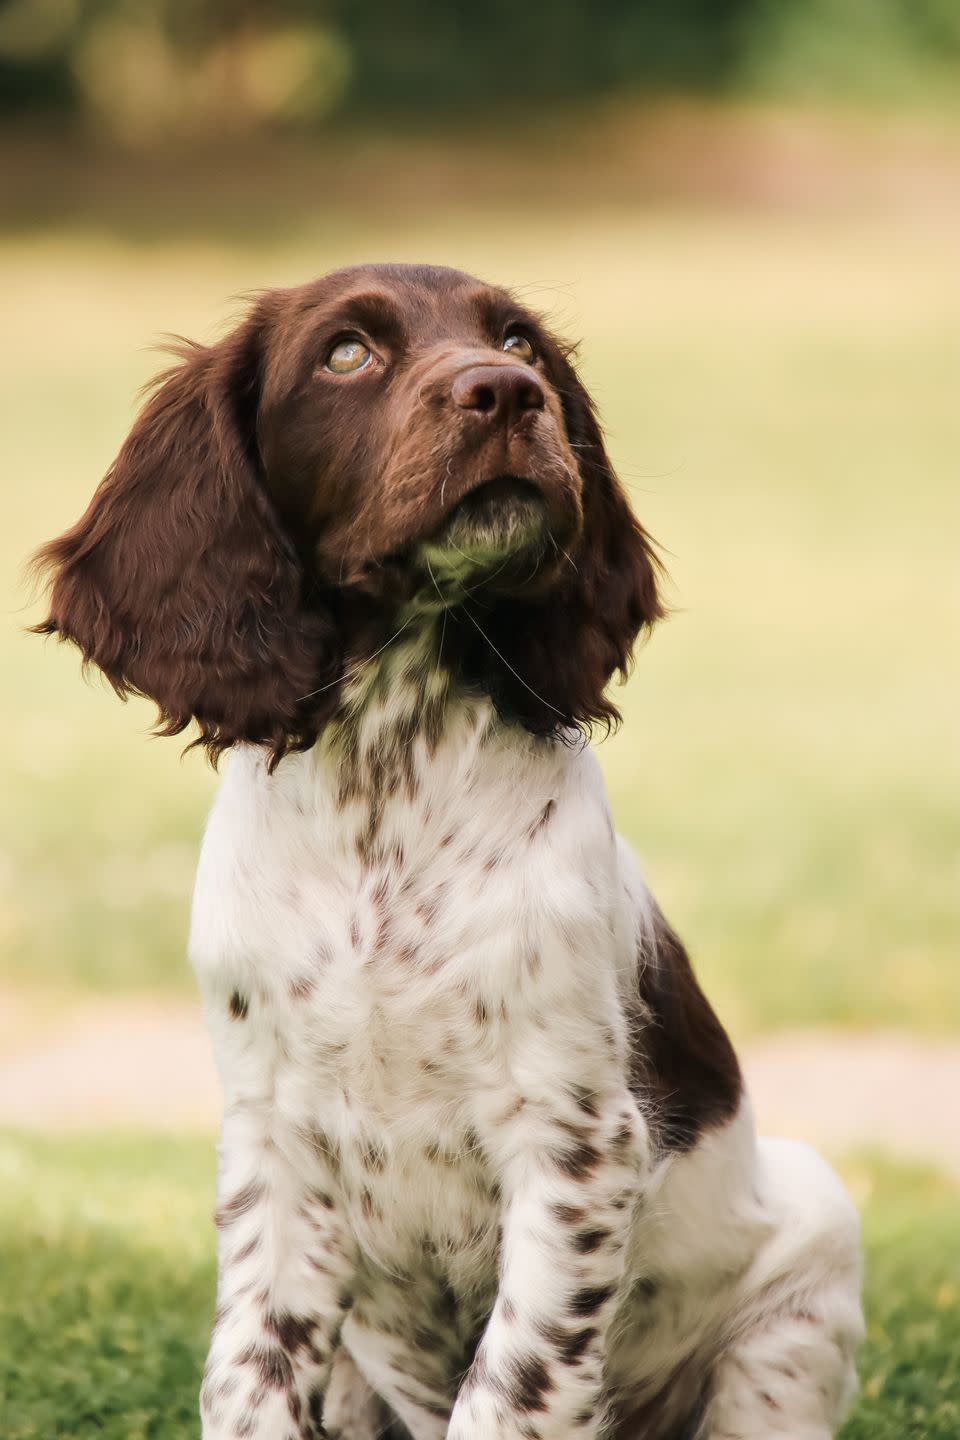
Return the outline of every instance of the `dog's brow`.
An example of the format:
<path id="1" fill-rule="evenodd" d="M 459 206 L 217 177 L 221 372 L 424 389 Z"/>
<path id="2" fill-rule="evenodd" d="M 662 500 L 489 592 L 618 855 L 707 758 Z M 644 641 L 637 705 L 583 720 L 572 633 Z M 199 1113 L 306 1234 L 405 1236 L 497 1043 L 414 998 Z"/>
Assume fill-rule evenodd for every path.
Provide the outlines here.
<path id="1" fill-rule="evenodd" d="M 469 306 L 477 316 L 483 330 L 492 335 L 504 327 L 508 320 L 515 316 L 519 319 L 519 309 L 509 296 L 487 287 L 483 287 L 474 292 L 468 299 Z"/>
<path id="2" fill-rule="evenodd" d="M 395 296 L 387 292 L 373 291 L 365 291 L 340 298 L 333 309 L 329 313 L 328 318 L 332 323 L 346 325 L 354 324 L 383 338 L 392 339 L 403 335 L 405 328 L 402 316 L 402 309 Z"/>

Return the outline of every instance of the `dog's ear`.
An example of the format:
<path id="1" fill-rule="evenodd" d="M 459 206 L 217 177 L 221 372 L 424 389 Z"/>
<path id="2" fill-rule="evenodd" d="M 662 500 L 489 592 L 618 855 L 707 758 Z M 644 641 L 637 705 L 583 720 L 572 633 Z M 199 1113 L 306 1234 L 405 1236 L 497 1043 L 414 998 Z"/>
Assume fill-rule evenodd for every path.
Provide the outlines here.
<path id="1" fill-rule="evenodd" d="M 293 543 L 284 531 L 262 481 L 256 437 L 256 415 L 267 319 L 258 312 L 215 347 L 184 347 L 180 364 L 161 379 L 83 517 L 73 528 L 38 551 L 34 564 L 50 584 L 50 615 L 34 629 L 70 640 L 104 673 L 120 696 L 139 693 L 157 702 L 159 734 L 178 734 L 194 719 L 212 758 L 239 740 L 266 744 L 276 761 L 285 751 L 310 745 L 335 702 L 342 646 L 331 613 L 312 591 Z"/>
<path id="2" fill-rule="evenodd" d="M 583 483 L 583 525 L 578 544 L 564 560 L 562 578 L 549 594 L 535 601 L 510 601 L 496 607 L 486 619 L 489 636 L 506 665 L 486 674 L 484 683 L 499 707 L 539 733 L 567 726 L 614 725 L 620 713 L 605 692 L 615 671 L 625 675 L 637 636 L 664 615 L 657 587 L 661 567 L 650 538 L 637 521 L 608 458 L 592 401 L 569 362 L 565 361 L 560 391 L 568 437 L 579 464 Z"/>

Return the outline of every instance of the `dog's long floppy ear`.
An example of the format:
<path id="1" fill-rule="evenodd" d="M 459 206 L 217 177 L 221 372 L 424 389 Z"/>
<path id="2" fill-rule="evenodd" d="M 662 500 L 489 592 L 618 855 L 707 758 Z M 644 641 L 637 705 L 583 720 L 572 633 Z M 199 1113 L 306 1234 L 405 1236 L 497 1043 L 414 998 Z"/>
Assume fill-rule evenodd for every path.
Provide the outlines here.
<path id="1" fill-rule="evenodd" d="M 81 520 L 38 552 L 34 564 L 51 583 L 49 616 L 34 629 L 76 642 L 86 661 L 99 666 L 120 696 L 139 693 L 157 702 L 159 734 L 178 734 L 194 719 L 212 759 L 238 740 L 267 744 L 275 761 L 286 750 L 310 745 L 335 702 L 341 651 L 336 628 L 322 602 L 311 596 L 302 565 L 263 485 L 255 433 L 264 320 L 255 314 L 223 341 L 211 347 L 184 347 L 181 365 L 162 378 Z"/>
<path id="2" fill-rule="evenodd" d="M 650 539 L 635 517 L 607 456 L 592 400 L 566 361 L 562 400 L 568 436 L 582 472 L 584 520 L 580 541 L 566 559 L 563 580 L 543 600 L 506 602 L 486 617 L 485 628 L 505 664 L 488 671 L 484 682 L 499 707 L 538 733 L 566 726 L 614 725 L 620 713 L 605 692 L 614 672 L 625 673 L 638 635 L 664 615 L 658 592 L 660 564 Z M 491 666 L 489 653 L 483 668 Z"/>

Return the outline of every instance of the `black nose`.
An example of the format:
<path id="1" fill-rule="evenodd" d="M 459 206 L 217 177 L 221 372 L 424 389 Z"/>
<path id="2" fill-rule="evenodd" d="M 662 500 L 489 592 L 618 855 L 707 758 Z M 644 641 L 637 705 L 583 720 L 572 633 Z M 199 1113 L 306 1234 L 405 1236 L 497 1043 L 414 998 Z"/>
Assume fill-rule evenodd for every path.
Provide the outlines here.
<path id="1" fill-rule="evenodd" d="M 520 419 L 525 413 L 544 409 L 544 390 L 536 374 L 527 367 L 513 364 L 490 364 L 473 366 L 461 372 L 453 382 L 452 391 L 453 400 L 458 408 L 475 412 L 487 422 L 510 425 Z"/>

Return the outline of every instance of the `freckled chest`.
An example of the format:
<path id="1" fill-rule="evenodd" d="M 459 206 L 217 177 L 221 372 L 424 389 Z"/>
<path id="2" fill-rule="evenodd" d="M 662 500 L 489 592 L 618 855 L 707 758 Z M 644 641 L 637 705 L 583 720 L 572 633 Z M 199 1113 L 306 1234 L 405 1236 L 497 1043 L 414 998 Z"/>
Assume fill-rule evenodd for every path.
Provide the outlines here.
<path id="1" fill-rule="evenodd" d="M 461 1109 L 476 1090 L 505 1082 L 512 1047 L 524 1025 L 532 1023 L 544 977 L 544 953 L 548 938 L 536 901 L 537 885 L 521 883 L 529 857 L 511 853 L 506 843 L 482 857 L 471 843 L 441 839 L 428 864 L 407 861 L 399 849 L 382 861 L 341 868 L 337 882 L 324 897 L 313 896 L 310 941 L 292 919 L 289 928 L 291 945 L 272 974 L 259 967 L 252 988 L 273 1016 L 292 1070 L 312 1092 L 348 1112 L 364 1111 L 371 1122 L 392 1130 L 407 1130 L 415 1119 L 420 1128 L 441 1131 L 452 1108 Z"/>
<path id="2" fill-rule="evenodd" d="M 441 1247 L 453 1238 L 489 1252 L 494 1199 L 484 1154 L 491 1117 L 516 1105 L 515 1065 L 581 969 L 593 989 L 593 959 L 610 901 L 610 844 L 605 804 L 571 772 L 568 753 L 530 747 L 518 764 L 496 750 L 462 744 L 430 758 L 429 781 L 395 791 L 379 807 L 373 831 L 364 797 L 345 805 L 302 756 L 272 777 L 243 756 L 220 793 L 208 830 L 198 875 L 191 943 L 227 1097 L 262 1100 L 292 1135 L 317 1135 L 335 1158 L 340 1185 L 369 1250 L 397 1248 L 402 1230 L 409 1242 L 424 1222 Z"/>
<path id="3" fill-rule="evenodd" d="M 470 878 L 452 844 L 446 875 L 433 866 L 426 887 L 398 863 L 367 867 L 325 909 L 324 939 L 311 966 L 281 986 L 264 985 L 264 1025 L 276 1031 L 273 1084 L 276 1107 L 297 1129 L 314 1135 L 334 1170 L 340 1198 L 368 1257 L 381 1257 L 388 1268 L 405 1256 L 419 1265 L 426 1243 L 434 1249 L 434 1268 L 450 1280 L 494 1273 L 497 1211 L 495 1185 L 476 1124 L 474 1096 L 509 1089 L 510 1019 L 485 977 L 487 966 L 515 970 L 521 959 L 516 930 L 491 928 L 490 893 L 469 894 Z"/>

